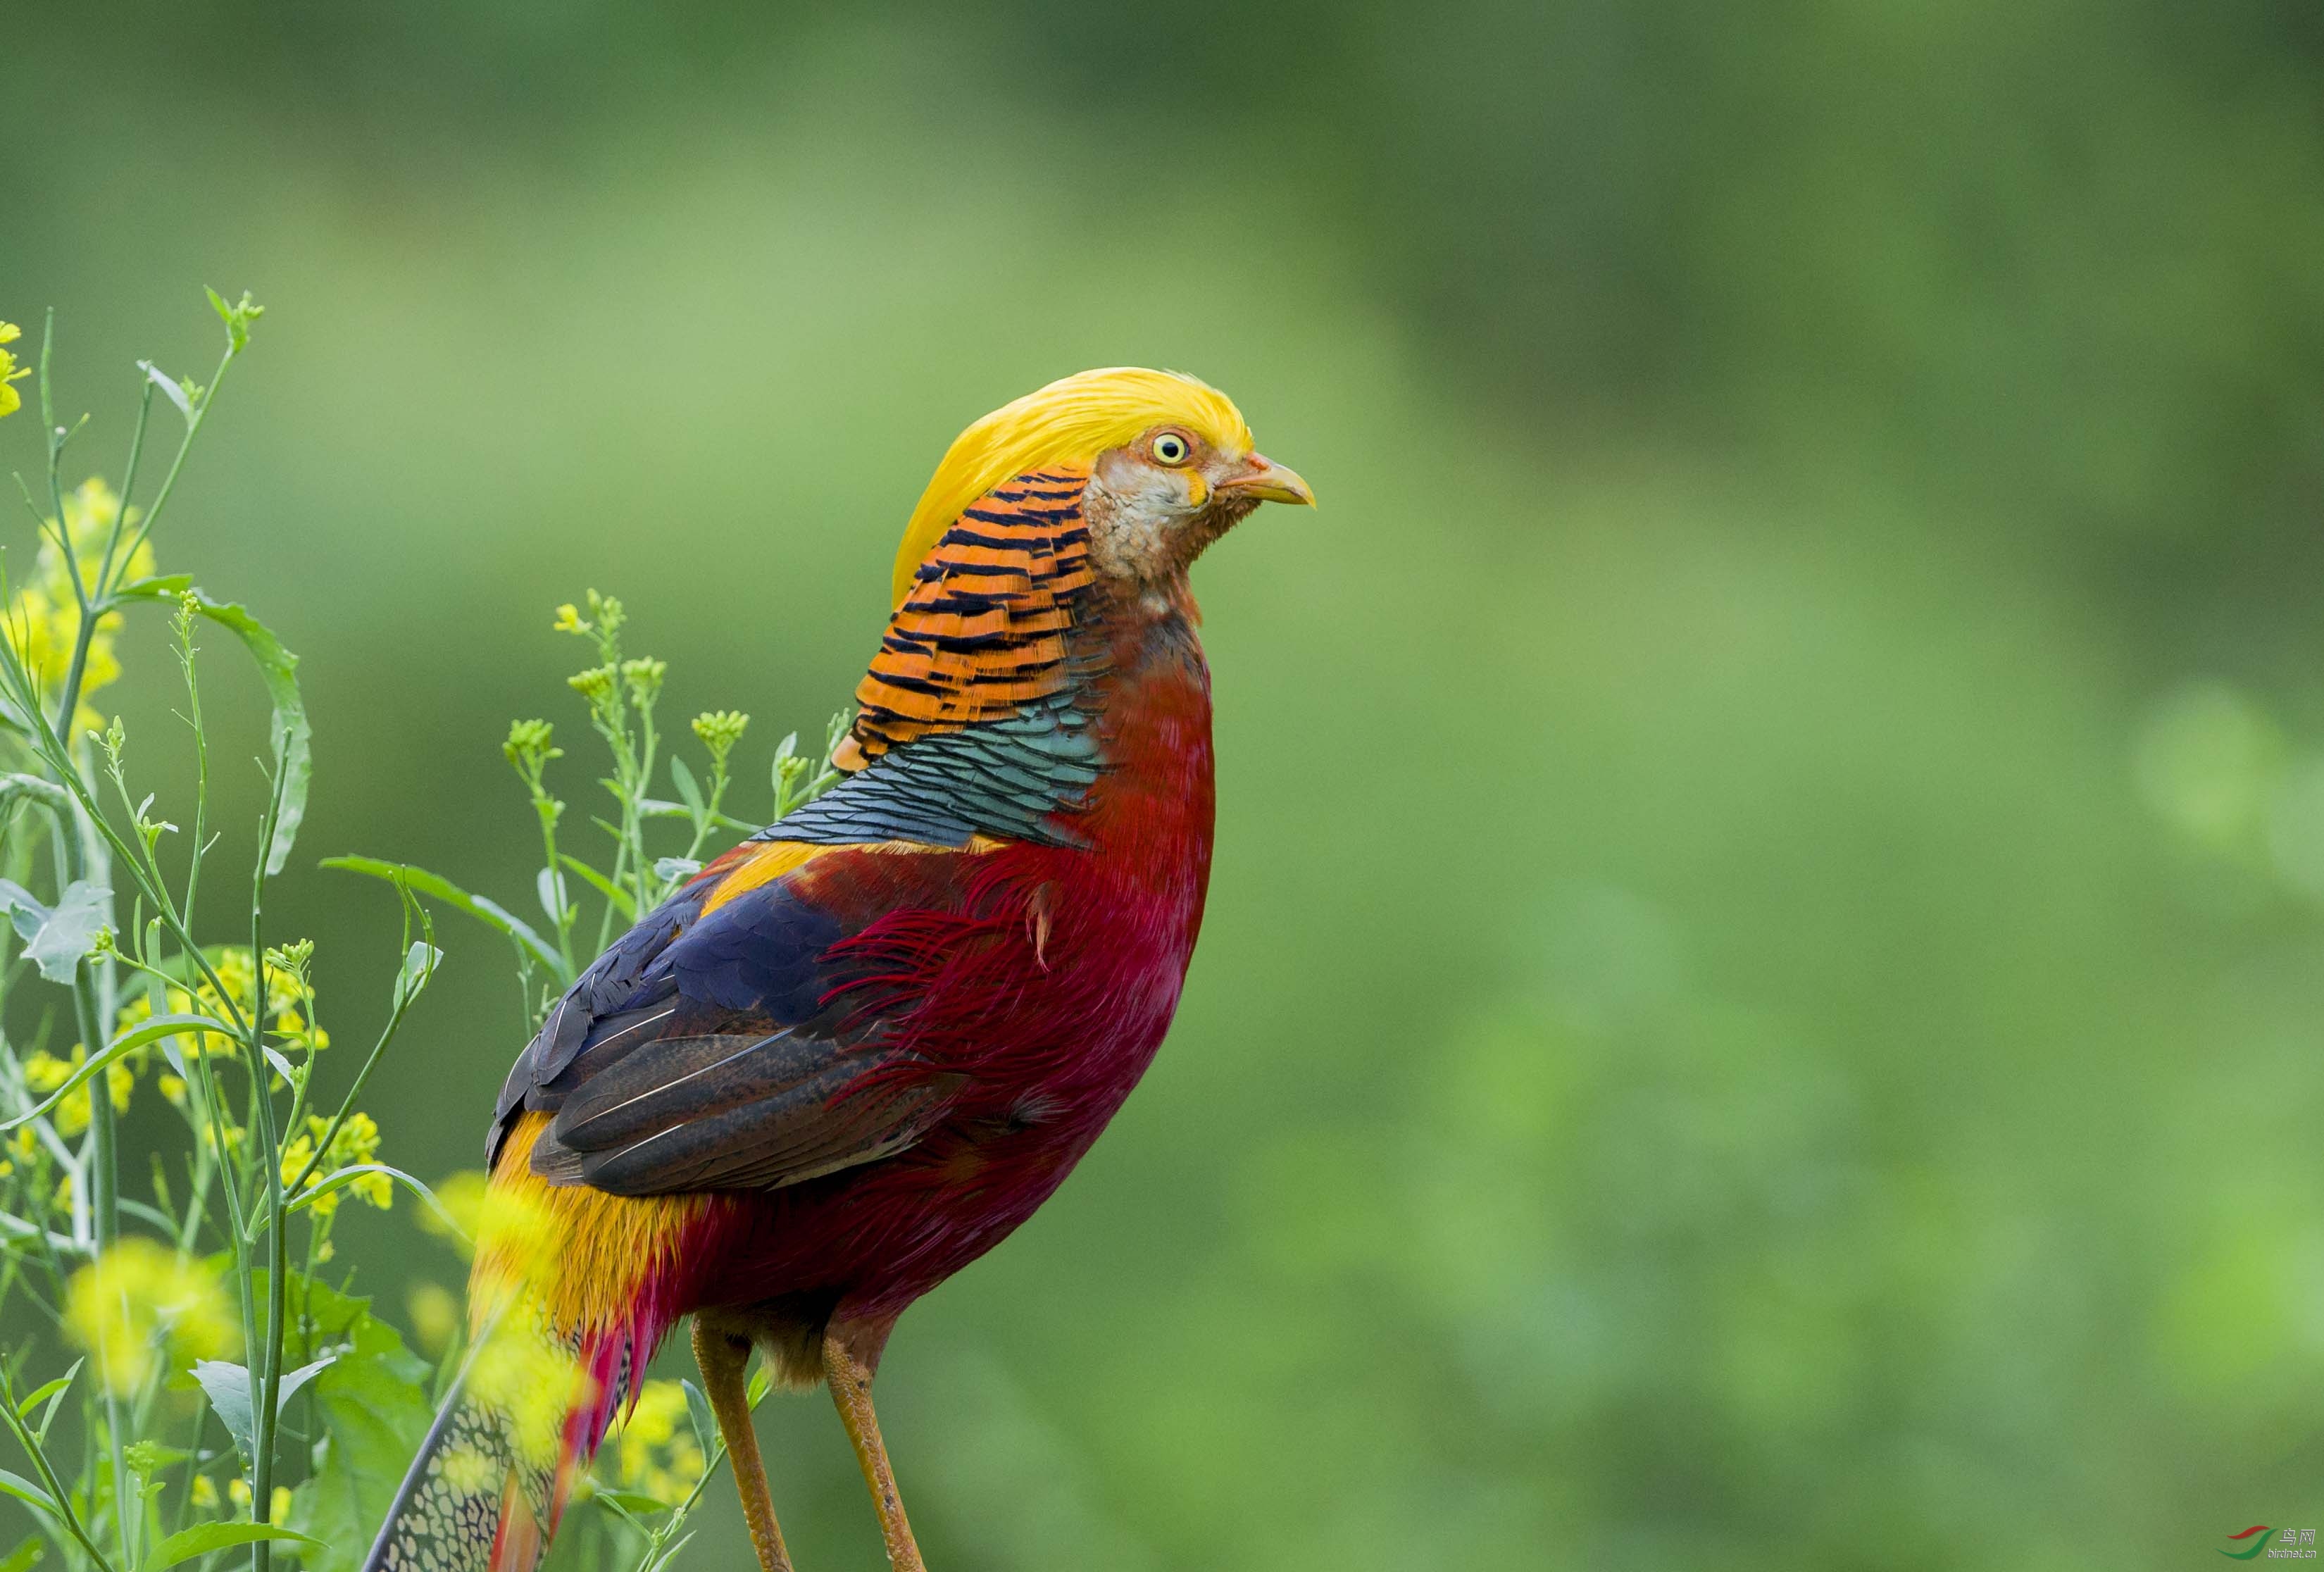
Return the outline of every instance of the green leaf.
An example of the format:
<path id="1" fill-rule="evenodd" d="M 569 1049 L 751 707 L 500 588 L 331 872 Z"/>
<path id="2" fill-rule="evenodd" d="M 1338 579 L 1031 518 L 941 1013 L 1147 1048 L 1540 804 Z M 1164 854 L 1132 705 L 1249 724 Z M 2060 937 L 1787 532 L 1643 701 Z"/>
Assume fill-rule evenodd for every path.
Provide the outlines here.
<path id="1" fill-rule="evenodd" d="M 98 932 L 109 923 L 112 916 L 112 892 L 88 880 L 77 880 L 67 886 L 36 933 L 25 942 L 25 956 L 36 964 L 42 976 L 52 982 L 70 984 L 80 960 L 89 952 Z"/>
<path id="2" fill-rule="evenodd" d="M 704 1393 L 688 1379 L 681 1378 L 690 1419 L 699 1446 L 706 1458 L 717 1456 L 722 1441 L 714 1413 Z"/>
<path id="3" fill-rule="evenodd" d="M 54 1497 L 38 1484 L 6 1470 L 0 1470 L 0 1494 L 9 1495 L 61 1520 L 63 1515 Z"/>
<path id="4" fill-rule="evenodd" d="M 254 1401 L 249 1370 L 241 1364 L 223 1361 L 197 1361 L 191 1371 L 246 1462 L 251 1457 L 254 1447 Z"/>
<path id="5" fill-rule="evenodd" d="M 32 1535 L 23 1541 L 5 1558 L 0 1558 L 0 1572 L 30 1572 L 45 1556 L 46 1545 L 38 1535 Z"/>
<path id="6" fill-rule="evenodd" d="M 191 584 L 189 575 L 171 575 L 140 580 L 118 591 L 118 599 L 175 600 L 190 595 L 198 614 L 236 633 L 258 665 L 272 704 L 271 738 L 276 772 L 281 781 L 280 807 L 266 861 L 266 874 L 278 874 L 287 861 L 303 817 L 312 770 L 309 725 L 296 679 L 297 657 L 284 647 L 274 633 L 240 605 L 217 601 Z"/>
<path id="7" fill-rule="evenodd" d="M 662 1572 L 675 1562 L 677 1558 L 696 1534 L 691 1530 L 663 1549 L 640 1572 Z"/>
<path id="8" fill-rule="evenodd" d="M 239 301 L 228 303 L 214 290 L 206 289 L 208 299 L 226 328 L 229 337 L 229 356 L 239 354 L 247 345 L 250 324 L 263 314 L 264 308 L 253 301 L 248 291 L 244 291 Z"/>
<path id="9" fill-rule="evenodd" d="M 177 379 L 163 372 L 151 361 L 140 360 L 135 364 L 146 373 L 148 379 L 171 401 L 185 418 L 191 420 L 193 413 L 192 404 L 184 388 Z"/>
<path id="10" fill-rule="evenodd" d="M 423 940 L 413 940 L 395 978 L 391 1003 L 392 1009 L 401 1010 L 408 1007 L 426 987 L 443 957 L 442 950 Z"/>
<path id="11" fill-rule="evenodd" d="M 19 1418 L 29 1420 L 33 1409 L 44 1401 L 61 1394 L 69 1385 L 85 1361 L 78 1361 L 69 1372 L 44 1383 L 33 1391 L 20 1401 L 16 1410 Z"/>
<path id="12" fill-rule="evenodd" d="M 312 1546 L 319 1543 L 307 1535 L 276 1524 L 212 1522 L 198 1524 L 170 1536 L 155 1547 L 144 1564 L 145 1572 L 156 1572 L 221 1549 L 263 1540 L 297 1542 Z"/>
<path id="13" fill-rule="evenodd" d="M 537 871 L 536 881 L 537 896 L 544 914 L 553 925 L 560 924 L 569 902 L 561 882 L 551 868 L 543 867 Z"/>
<path id="14" fill-rule="evenodd" d="M 559 854 L 559 862 L 582 878 L 614 906 L 625 920 L 634 921 L 636 915 L 633 897 L 613 883 L 604 874 L 568 854 Z"/>
<path id="15" fill-rule="evenodd" d="M 434 1211 L 456 1237 L 466 1238 L 465 1232 L 429 1186 L 401 1170 L 380 1163 L 363 1163 L 342 1168 L 321 1179 L 286 1203 L 286 1211 L 297 1211 L 321 1196 L 344 1188 L 367 1174 L 382 1174 L 404 1186 Z M 263 1224 L 263 1216 L 251 1219 L 254 1227 Z"/>
<path id="16" fill-rule="evenodd" d="M 33 1429 L 34 1438 L 44 1445 L 59 1408 L 63 1401 L 70 1382 L 86 1363 L 86 1357 L 76 1360 L 62 1379 L 69 1385 L 56 1391 L 49 1399 L 47 1406 Z M 21 1413 L 20 1417 L 29 1419 L 29 1413 Z"/>
<path id="17" fill-rule="evenodd" d="M 213 1361 L 197 1361 L 192 1372 L 235 1441 L 245 1461 L 251 1457 L 254 1447 L 254 1409 L 252 1372 L 241 1364 Z M 282 1374 L 278 1382 L 276 1410 L 278 1416 L 293 1394 L 334 1362 L 337 1354 L 330 1354 L 317 1361 Z"/>
<path id="18" fill-rule="evenodd" d="M 670 771 L 674 783 L 681 799 L 695 818 L 701 818 L 706 811 L 705 800 L 691 769 L 680 756 L 674 754 L 669 758 Z"/>
<path id="19" fill-rule="evenodd" d="M 0 879 L 0 910 L 8 915 L 20 940 L 30 941 L 39 931 L 49 917 L 49 908 L 22 886 L 11 881 Z"/>
<path id="20" fill-rule="evenodd" d="M 564 976 L 558 955 L 527 924 L 487 898 L 473 895 L 438 875 L 418 867 L 361 855 L 348 855 L 322 859 L 322 867 L 368 874 L 447 902 L 515 940 L 558 977 Z"/>
<path id="21" fill-rule="evenodd" d="M 314 1380 L 309 1392 L 320 1428 L 314 1472 L 295 1491 L 289 1522 L 325 1548 L 301 1553 L 304 1572 L 356 1572 L 434 1416 L 426 1396 L 427 1364 L 408 1351 L 393 1328 L 371 1315 L 369 1302 L 293 1272 L 286 1281 L 286 1298 L 297 1318 L 293 1327 L 304 1347 L 337 1346 L 337 1359 Z M 257 1273 L 256 1291 L 263 1296 L 265 1273 Z"/>
<path id="22" fill-rule="evenodd" d="M 640 1513 L 659 1513 L 671 1511 L 670 1505 L 656 1497 L 637 1492 L 601 1488 L 595 1492 L 590 1499 L 619 1506 L 626 1512 Z"/>
<path id="23" fill-rule="evenodd" d="M 234 1036 L 234 1030 L 210 1017 L 195 1014 L 167 1014 L 151 1017 L 116 1037 L 97 1055 L 82 1062 L 44 1101 L 13 1119 L 0 1122 L 0 1131 L 9 1130 L 41 1116 L 114 1061 L 148 1043 L 196 1030 Z"/>
<path id="24" fill-rule="evenodd" d="M 278 1382 L 277 1405 L 278 1414 L 298 1391 L 334 1363 L 337 1355 L 327 1355 L 325 1357 L 284 1373 Z"/>

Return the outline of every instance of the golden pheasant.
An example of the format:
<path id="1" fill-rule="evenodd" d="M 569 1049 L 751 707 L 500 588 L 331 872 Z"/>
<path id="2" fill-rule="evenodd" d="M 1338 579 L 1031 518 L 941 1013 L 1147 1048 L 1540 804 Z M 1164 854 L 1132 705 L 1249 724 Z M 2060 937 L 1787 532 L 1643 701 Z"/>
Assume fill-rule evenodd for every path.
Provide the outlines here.
<path id="1" fill-rule="evenodd" d="M 470 1310 L 485 1357 L 517 1328 L 520 1346 L 554 1352 L 528 1381 L 472 1379 L 449 1400 L 413 1465 L 366 1563 L 385 1572 L 530 1569 L 545 1549 L 568 1490 L 664 1335 L 686 1315 L 763 1572 L 789 1567 L 752 1433 L 742 1372 L 754 1346 L 786 1384 L 827 1383 L 868 1482 L 893 1565 L 922 1567 L 872 1406 L 872 1379 L 898 1317 L 915 1299 L 1002 1240 L 1055 1190 L 1125 1100 L 1166 1035 L 1195 942 L 1209 875 L 1213 805 L 1209 680 L 1186 573 L 1200 553 L 1265 500 L 1313 504 L 1299 476 L 1261 456 L 1234 404 L 1191 376 L 1121 367 L 1065 377 L 974 421 L 947 451 L 913 514 L 897 558 L 893 613 L 861 688 L 840 785 L 722 855 L 593 962 L 516 1059 L 489 1125 L 492 1210 L 473 1272 Z"/>

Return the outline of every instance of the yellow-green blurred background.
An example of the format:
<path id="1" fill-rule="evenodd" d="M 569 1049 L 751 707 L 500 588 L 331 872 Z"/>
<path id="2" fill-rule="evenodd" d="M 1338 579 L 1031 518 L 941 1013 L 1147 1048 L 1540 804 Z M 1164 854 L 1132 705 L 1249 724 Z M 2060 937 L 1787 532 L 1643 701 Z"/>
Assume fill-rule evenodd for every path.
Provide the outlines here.
<path id="1" fill-rule="evenodd" d="M 480 0 L 297 6 L 88 1 L 0 14 L 0 318 L 59 313 L 60 403 L 97 416 L 78 451 L 117 474 L 141 356 L 206 377 L 218 330 L 198 290 L 253 291 L 268 308 L 158 540 L 162 564 L 255 607 L 302 656 L 318 768 L 309 823 L 273 920 L 319 940 L 326 1020 L 353 1047 L 377 1023 L 394 946 L 388 892 L 313 863 L 347 850 L 418 861 L 528 911 L 537 842 L 498 744 L 512 716 L 554 719 L 576 810 L 595 796 L 552 606 L 595 585 L 628 600 L 635 646 L 672 662 L 669 713 L 747 708 L 746 812 L 762 813 L 770 745 L 842 700 L 875 641 L 894 539 L 945 442 L 976 413 L 1085 365 L 1150 362 L 1216 381 L 1324 505 L 1263 513 L 1200 566 L 1218 706 L 1221 816 L 1210 919 L 1173 1040 L 1110 1134 L 1036 1221 L 907 1318 L 881 1378 L 890 1439 L 929 1560 L 940 1568 L 2103 1567 L 2200 1566 L 2245 1526 L 2324 1521 L 2324 19 L 2303 0 L 1977 0 L 1949 5 L 1499 4 L 787 8 Z M 505 945 L 447 915 L 448 963 L 371 1098 L 393 1161 L 429 1177 L 476 1163 L 487 1104 L 519 1040 Z M 810 1571 L 879 1564 L 873 1521 L 827 1406 L 792 1399 L 762 1416 L 787 1531 Z M 400 1208 L 341 1223 L 341 1261 L 386 1308 L 460 1268 Z M 166 649 L 145 627 L 117 695 L 146 778 L 182 793 Z M 260 696 L 226 648 L 210 664 L 229 828 L 254 814 Z M 724 1485 L 687 1567 L 742 1565 L 741 1524 Z M 32 467 L 37 431 L 0 425 L 8 466 Z"/>

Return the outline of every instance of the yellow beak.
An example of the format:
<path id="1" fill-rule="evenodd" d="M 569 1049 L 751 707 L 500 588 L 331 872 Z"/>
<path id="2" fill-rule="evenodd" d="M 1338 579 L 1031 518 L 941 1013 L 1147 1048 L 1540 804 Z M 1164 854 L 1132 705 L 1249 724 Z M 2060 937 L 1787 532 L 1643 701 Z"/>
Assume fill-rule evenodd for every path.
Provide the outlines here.
<path id="1" fill-rule="evenodd" d="M 1246 461 L 1246 472 L 1218 482 L 1214 491 L 1251 497 L 1259 500 L 1316 505 L 1312 489 L 1296 472 L 1254 452 Z"/>

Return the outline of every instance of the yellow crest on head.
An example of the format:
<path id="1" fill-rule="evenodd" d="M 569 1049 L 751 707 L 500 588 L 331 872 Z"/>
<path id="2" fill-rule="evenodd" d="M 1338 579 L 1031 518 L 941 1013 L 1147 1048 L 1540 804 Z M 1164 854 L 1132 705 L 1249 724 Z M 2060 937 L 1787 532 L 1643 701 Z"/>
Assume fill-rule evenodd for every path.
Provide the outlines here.
<path id="1" fill-rule="evenodd" d="M 1048 467 L 1088 467 L 1102 451 L 1126 444 L 1157 424 L 1181 425 L 1217 448 L 1248 452 L 1253 441 L 1241 414 L 1224 394 L 1190 375 L 1136 367 L 1111 367 L 1086 371 L 1059 380 L 998 409 L 969 426 L 949 448 L 918 502 L 899 548 L 894 575 L 894 603 L 900 606 L 912 587 L 918 567 L 963 513 L 980 497 L 1017 475 Z"/>

